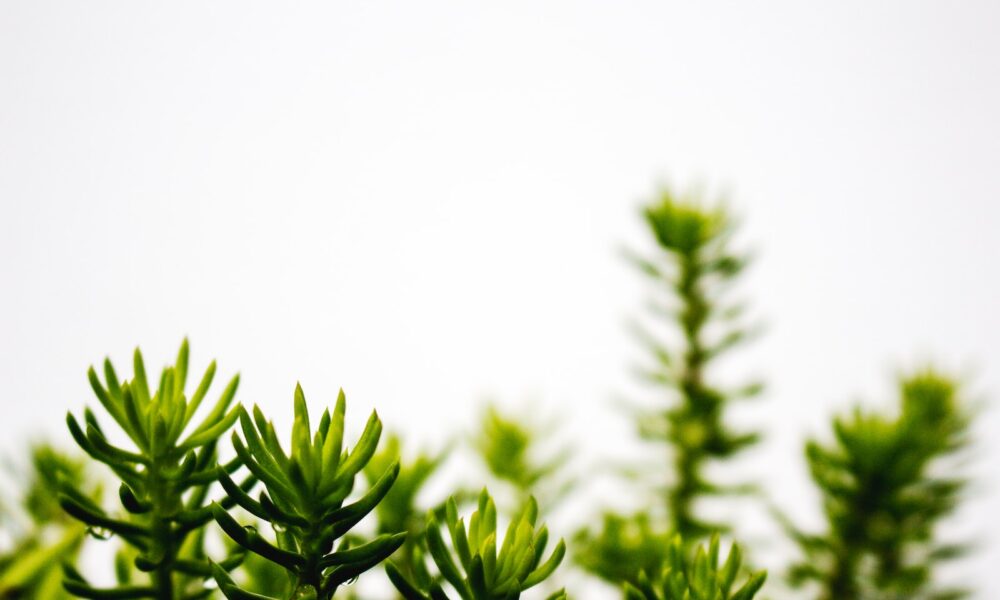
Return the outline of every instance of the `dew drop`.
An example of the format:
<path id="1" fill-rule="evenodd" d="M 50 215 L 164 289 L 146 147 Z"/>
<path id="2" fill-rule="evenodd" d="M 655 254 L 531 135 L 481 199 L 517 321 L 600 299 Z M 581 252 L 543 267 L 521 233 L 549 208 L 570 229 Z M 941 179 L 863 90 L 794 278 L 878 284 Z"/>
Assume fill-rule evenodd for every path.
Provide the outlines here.
<path id="1" fill-rule="evenodd" d="M 105 528 L 91 526 L 87 528 L 87 534 L 96 539 L 103 540 L 107 540 L 111 538 L 114 534 L 109 530 Z"/>

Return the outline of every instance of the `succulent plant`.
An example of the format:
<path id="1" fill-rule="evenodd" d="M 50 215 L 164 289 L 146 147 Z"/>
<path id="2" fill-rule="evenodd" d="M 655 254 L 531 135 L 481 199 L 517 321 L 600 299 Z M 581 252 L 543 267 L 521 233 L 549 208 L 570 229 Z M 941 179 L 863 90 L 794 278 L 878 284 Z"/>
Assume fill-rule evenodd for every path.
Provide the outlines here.
<path id="1" fill-rule="evenodd" d="M 360 498 L 345 505 L 355 486 L 355 480 L 375 453 L 382 429 L 378 416 L 373 412 L 357 444 L 349 452 L 343 445 L 346 405 L 345 395 L 340 391 L 333 412 L 325 410 L 316 429 L 312 430 L 302 387 L 297 385 L 294 396 L 294 418 L 290 451 L 286 454 L 271 423 L 255 405 L 252 416 L 241 407 L 239 417 L 243 439 L 235 431 L 232 438 L 239 462 L 263 483 L 264 488 L 255 499 L 233 481 L 225 469 L 218 469 L 218 477 L 230 499 L 251 514 L 273 525 L 276 535 L 273 543 L 252 527 L 244 527 L 220 505 L 212 505 L 215 519 L 230 538 L 245 549 L 285 568 L 291 580 L 291 598 L 329 600 L 339 587 L 386 559 L 405 541 L 406 532 L 380 535 L 368 543 L 351 548 L 345 536 L 383 500 L 399 474 L 399 462 L 391 463 L 378 479 Z M 223 568 L 216 567 L 215 575 L 221 590 L 231 600 L 261 599 L 265 597 L 241 588 Z"/>
<path id="2" fill-rule="evenodd" d="M 497 513 L 495 504 L 485 488 L 480 495 L 477 508 L 470 517 L 468 525 L 459 517 L 456 502 L 452 499 L 447 502 L 443 525 L 433 513 L 428 516 L 429 525 L 425 533 L 429 552 L 442 578 L 461 600 L 518 599 L 522 592 L 540 583 L 552 574 L 564 557 L 565 547 L 563 541 L 559 541 L 547 559 L 542 560 L 548 540 L 548 531 L 545 526 L 535 527 L 538 509 L 534 500 L 529 501 L 522 512 L 510 522 L 502 541 L 497 538 Z M 441 584 L 435 583 L 425 588 L 403 576 L 399 569 L 390 561 L 386 568 L 391 581 L 407 600 L 446 600 L 449 596 Z M 549 596 L 553 599 L 566 597 L 562 590 Z M 451 546 L 446 542 L 442 530 L 446 530 Z"/>
<path id="3" fill-rule="evenodd" d="M 168 600 L 206 597 L 211 591 L 202 584 L 212 571 L 195 534 L 213 517 L 207 498 L 209 486 L 215 481 L 217 470 L 216 440 L 232 426 L 240 413 L 232 405 L 240 377 L 234 375 L 206 416 L 195 419 L 214 379 L 216 366 L 212 361 L 190 397 L 185 394 L 190 349 L 185 339 L 174 365 L 163 370 L 154 391 L 148 384 L 143 357 L 137 348 L 133 358 L 134 375 L 131 380 L 120 380 L 109 359 L 104 362 L 104 383 L 92 367 L 87 375 L 98 401 L 132 445 L 124 448 L 114 445 L 91 409 L 85 409 L 82 423 L 70 413 L 66 418 L 71 435 L 88 455 L 107 466 L 120 479 L 119 496 L 123 514 L 106 513 L 91 497 L 69 484 L 63 486 L 59 501 L 67 513 L 86 524 L 98 536 L 116 536 L 136 550 L 135 567 L 148 574 L 147 581 L 108 588 L 94 588 L 74 569 L 68 566 L 63 586 L 72 594 L 86 598 L 150 598 Z M 223 568 L 234 568 L 243 557 L 237 553 L 218 561 Z M 232 471 L 240 464 L 234 461 L 221 468 Z M 254 484 L 252 476 L 239 485 L 248 488 Z"/>

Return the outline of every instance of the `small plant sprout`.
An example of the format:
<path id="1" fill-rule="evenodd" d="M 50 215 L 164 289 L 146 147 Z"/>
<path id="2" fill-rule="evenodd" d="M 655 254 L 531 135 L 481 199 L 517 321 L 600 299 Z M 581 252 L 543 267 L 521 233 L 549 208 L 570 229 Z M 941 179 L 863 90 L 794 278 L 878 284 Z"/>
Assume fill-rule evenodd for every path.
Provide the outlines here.
<path id="1" fill-rule="evenodd" d="M 432 512 L 428 517 L 428 526 L 425 534 L 428 549 L 442 577 L 462 600 L 518 599 L 523 592 L 549 577 L 559 565 L 565 554 L 565 545 L 561 539 L 546 561 L 542 561 L 548 538 L 547 527 L 534 528 L 539 507 L 530 499 L 522 512 L 510 522 L 502 542 L 497 539 L 497 512 L 493 501 L 485 488 L 480 495 L 477 509 L 471 516 L 467 527 L 463 518 L 459 518 L 456 502 L 451 498 L 446 505 L 443 525 L 451 542 L 450 547 L 442 534 L 442 525 Z M 405 578 L 398 568 L 390 561 L 386 568 L 389 578 L 406 600 L 446 600 L 450 597 L 439 584 L 435 583 L 425 588 Z M 561 589 L 548 597 L 553 600 L 566 597 Z"/>
<path id="2" fill-rule="evenodd" d="M 719 539 L 717 535 L 712 537 L 707 552 L 704 546 L 698 546 L 693 559 L 689 561 L 685 554 L 684 546 L 679 536 L 674 537 L 668 548 L 666 564 L 652 579 L 645 572 L 641 573 L 637 584 L 624 583 L 626 600 L 751 600 L 764 584 L 766 573 L 762 571 L 751 574 L 741 587 L 734 589 L 742 564 L 742 555 L 739 547 L 734 543 L 724 563 L 720 566 Z"/>
<path id="3" fill-rule="evenodd" d="M 243 439 L 234 431 L 232 438 L 238 458 L 266 487 L 255 500 L 232 480 L 225 469 L 219 469 L 218 477 L 231 500 L 255 516 L 273 524 L 277 543 L 269 542 L 252 527 L 244 527 L 220 505 L 213 506 L 214 517 L 226 534 L 242 547 L 284 568 L 292 580 L 290 600 L 330 600 L 339 586 L 386 559 L 405 541 L 406 533 L 380 535 L 370 542 L 350 548 L 344 536 L 384 498 L 398 476 L 399 464 L 395 460 L 362 497 L 351 504 L 343 505 L 355 486 L 355 479 L 375 453 L 383 426 L 374 411 L 357 443 L 350 452 L 343 447 L 346 400 L 341 390 L 332 414 L 325 410 L 316 431 L 312 433 L 305 397 L 298 385 L 294 395 L 294 419 L 290 454 L 284 453 L 273 426 L 255 406 L 252 417 L 241 407 L 239 417 Z M 213 571 L 222 591 L 230 600 L 263 600 L 267 597 L 240 588 L 220 566 Z"/>

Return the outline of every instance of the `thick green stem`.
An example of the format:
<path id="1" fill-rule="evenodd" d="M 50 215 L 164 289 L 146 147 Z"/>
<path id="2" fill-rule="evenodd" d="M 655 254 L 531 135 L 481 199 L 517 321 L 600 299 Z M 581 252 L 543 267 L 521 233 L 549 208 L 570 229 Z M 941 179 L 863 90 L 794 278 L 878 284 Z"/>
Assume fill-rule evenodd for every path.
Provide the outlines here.
<path id="1" fill-rule="evenodd" d="M 153 507 L 151 513 L 151 539 L 153 554 L 159 565 L 150 573 L 157 600 L 175 600 L 173 573 L 173 566 L 177 550 L 177 542 L 171 516 L 178 502 L 178 500 L 161 474 L 162 464 L 154 459 L 151 465 L 148 479 Z"/>

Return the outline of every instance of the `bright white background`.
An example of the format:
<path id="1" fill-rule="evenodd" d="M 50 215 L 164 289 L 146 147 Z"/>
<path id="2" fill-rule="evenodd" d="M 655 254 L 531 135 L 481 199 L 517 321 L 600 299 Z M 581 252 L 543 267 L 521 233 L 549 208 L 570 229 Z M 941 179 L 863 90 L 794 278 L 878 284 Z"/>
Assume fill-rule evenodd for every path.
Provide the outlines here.
<path id="1" fill-rule="evenodd" d="M 636 209 L 664 181 L 725 192 L 745 218 L 743 239 L 761 255 L 744 291 L 770 329 L 743 357 L 746 367 L 769 377 L 771 392 L 745 418 L 769 427 L 768 444 L 747 465 L 746 474 L 765 473 L 774 499 L 809 523 L 818 513 L 799 455 L 804 436 L 823 432 L 829 415 L 860 398 L 890 400 L 893 370 L 933 359 L 965 376 L 971 396 L 997 401 L 1000 288 L 996 279 L 1000 144 L 1000 10 L 990 2 L 699 3 L 698 8 L 655 2 L 385 2 L 265 5 L 251 2 L 0 3 L 0 379 L 3 391 L 2 448 L 10 453 L 35 435 L 65 436 L 61 416 L 90 400 L 84 369 L 108 353 L 122 363 L 139 343 L 155 367 L 171 358 L 182 336 L 190 335 L 195 365 L 218 356 L 222 373 L 243 372 L 240 397 L 284 418 L 297 379 L 317 409 L 344 386 L 357 424 L 376 405 L 388 425 L 426 444 L 472 422 L 484 397 L 567 417 L 569 436 L 584 446 L 583 463 L 630 445 L 630 427 L 611 402 L 632 386 L 628 366 L 637 354 L 623 324 L 645 302 L 639 279 L 618 256 L 621 245 L 648 248 Z M 990 589 L 1000 557 L 996 465 L 1000 460 L 998 411 L 990 407 L 978 427 L 976 496 L 957 522 L 984 545 L 960 570 Z"/>

